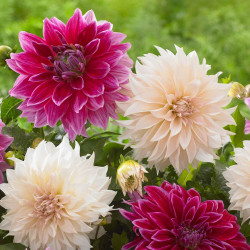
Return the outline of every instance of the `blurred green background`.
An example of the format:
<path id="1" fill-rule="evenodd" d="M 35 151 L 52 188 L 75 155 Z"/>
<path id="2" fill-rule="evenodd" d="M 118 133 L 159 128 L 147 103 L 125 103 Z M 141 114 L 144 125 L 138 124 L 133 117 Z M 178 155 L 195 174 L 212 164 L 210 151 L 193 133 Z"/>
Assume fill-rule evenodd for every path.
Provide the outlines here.
<path id="1" fill-rule="evenodd" d="M 196 50 L 201 61 L 204 56 L 207 60 L 207 63 L 213 66 L 211 73 L 220 71 L 224 72 L 223 77 L 228 76 L 231 72 L 233 81 L 238 81 L 245 85 L 250 83 L 250 20 L 249 16 L 250 4 L 249 0 L 163 0 L 44 0 L 40 0 L 36 1 L 32 0 L 0 0 L 0 44 L 4 44 L 10 46 L 18 45 L 18 51 L 21 51 L 18 40 L 18 33 L 23 30 L 41 36 L 43 23 L 42 20 L 46 17 L 57 17 L 65 22 L 70 18 L 77 7 L 81 9 L 84 14 L 88 9 L 93 9 L 96 15 L 98 20 L 106 19 L 114 24 L 114 30 L 127 34 L 127 41 L 131 42 L 132 47 L 129 53 L 133 60 L 142 55 L 149 52 L 157 53 L 153 45 L 157 45 L 175 51 L 174 44 L 183 47 L 186 52 Z M 16 77 L 16 74 L 7 69 L 0 68 L 0 95 L 6 94 L 13 85 Z"/>

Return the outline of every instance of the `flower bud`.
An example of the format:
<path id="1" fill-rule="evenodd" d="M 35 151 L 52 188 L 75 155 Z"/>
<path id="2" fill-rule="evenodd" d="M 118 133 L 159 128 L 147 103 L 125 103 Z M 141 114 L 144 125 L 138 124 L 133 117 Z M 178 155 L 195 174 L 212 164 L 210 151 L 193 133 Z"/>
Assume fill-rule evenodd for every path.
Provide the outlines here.
<path id="1" fill-rule="evenodd" d="M 31 146 L 34 150 L 40 143 L 41 141 L 42 143 L 43 139 L 38 137 L 37 138 L 36 137 L 32 143 L 32 146 Z"/>
<path id="2" fill-rule="evenodd" d="M 0 66 L 5 66 L 6 64 L 5 60 L 9 58 L 9 56 L 12 51 L 12 49 L 10 47 L 3 45 L 1 46 L 0 47 Z"/>
<path id="3" fill-rule="evenodd" d="M 15 157 L 15 155 L 13 151 L 8 151 L 5 155 L 4 157 L 7 164 L 10 166 L 14 167 L 15 165 L 14 161 L 13 161 L 8 158 Z"/>
<path id="4" fill-rule="evenodd" d="M 246 97 L 247 93 L 247 91 L 245 87 L 241 84 L 237 82 L 233 82 L 232 85 L 232 86 L 228 94 L 230 96 L 233 98 L 244 99 Z"/>
<path id="5" fill-rule="evenodd" d="M 132 193 L 136 190 L 142 197 L 142 182 L 147 179 L 144 175 L 144 173 L 147 173 L 146 169 L 138 163 L 133 160 L 129 160 L 122 162 L 118 168 L 117 173 L 117 180 L 122 189 L 124 196 L 125 196 L 127 192 Z"/>
<path id="6" fill-rule="evenodd" d="M 245 86 L 246 92 L 246 97 L 249 98 L 250 96 L 250 84 L 249 84 Z"/>

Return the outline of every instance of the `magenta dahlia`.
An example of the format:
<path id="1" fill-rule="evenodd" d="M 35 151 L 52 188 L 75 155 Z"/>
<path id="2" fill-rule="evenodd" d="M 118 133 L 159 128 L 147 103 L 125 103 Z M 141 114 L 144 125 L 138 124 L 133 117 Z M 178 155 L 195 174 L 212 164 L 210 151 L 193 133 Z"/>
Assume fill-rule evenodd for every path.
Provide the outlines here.
<path id="1" fill-rule="evenodd" d="M 0 119 L 0 183 L 3 183 L 3 176 L 2 172 L 6 170 L 9 166 L 6 162 L 4 157 L 5 155 L 5 151 L 9 146 L 12 143 L 13 139 L 13 138 L 6 135 L 2 134 L 2 129 L 5 125 Z"/>
<path id="2" fill-rule="evenodd" d="M 125 39 L 126 35 L 112 31 L 112 24 L 106 21 L 97 21 L 92 10 L 88 11 L 83 17 L 80 9 L 77 9 L 66 25 L 55 17 L 50 20 L 46 18 L 44 21 L 44 38 L 25 32 L 20 32 L 19 39 L 24 52 L 17 54 L 11 54 L 11 59 L 7 60 L 8 66 L 21 75 L 16 80 L 14 87 L 10 91 L 10 95 L 25 100 L 18 108 L 23 111 L 22 117 L 27 117 L 28 121 L 34 122 L 35 127 L 41 127 L 47 125 L 54 127 L 60 119 L 65 130 L 69 135 L 70 139 L 74 140 L 77 134 L 87 136 L 85 126 L 87 120 L 94 125 L 106 129 L 110 117 L 117 119 L 119 115 L 115 112 L 116 106 L 115 101 L 124 101 L 128 99 L 127 95 L 122 94 L 124 86 L 128 81 L 128 77 L 133 63 L 126 53 L 130 47 L 129 43 L 120 43 Z"/>
<path id="3" fill-rule="evenodd" d="M 179 185 L 173 184 L 173 186 L 165 180 L 160 187 L 156 186 L 149 186 L 145 187 L 147 194 L 141 199 L 135 202 L 126 202 L 131 205 L 131 212 L 121 209 L 121 213 L 124 217 L 132 222 L 134 226 L 133 229 L 136 234 L 135 240 L 123 246 L 123 250 L 135 247 L 136 250 L 143 250 L 147 249 L 158 250 L 181 250 L 194 249 L 211 250 L 215 249 L 242 250 L 250 249 L 244 237 L 239 231 L 240 226 L 236 223 L 236 217 L 228 213 L 225 209 L 222 201 L 210 200 L 202 202 L 199 193 L 193 189 L 187 191 Z"/>

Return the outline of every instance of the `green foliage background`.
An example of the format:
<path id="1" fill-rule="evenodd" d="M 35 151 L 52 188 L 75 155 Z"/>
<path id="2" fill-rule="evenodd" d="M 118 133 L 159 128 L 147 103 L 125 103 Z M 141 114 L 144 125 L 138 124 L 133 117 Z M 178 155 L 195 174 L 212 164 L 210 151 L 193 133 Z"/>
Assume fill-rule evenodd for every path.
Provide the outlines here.
<path id="1" fill-rule="evenodd" d="M 245 85 L 249 83 L 250 75 L 250 69 L 249 65 L 250 59 L 250 21 L 248 11 L 250 8 L 250 0 L 192 0 L 101 0 L 41 0 L 37 1 L 29 0 L 6 0 L 0 2 L 0 43 L 11 46 L 18 45 L 18 51 L 20 51 L 18 39 L 18 33 L 22 30 L 42 36 L 42 20 L 46 17 L 50 18 L 55 16 L 66 22 L 78 6 L 84 13 L 90 9 L 94 10 L 98 20 L 106 19 L 114 24 L 114 30 L 126 33 L 128 37 L 127 41 L 131 42 L 132 48 L 129 53 L 133 60 L 142 55 L 149 52 L 157 52 L 153 45 L 158 45 L 174 51 L 174 45 L 183 46 L 186 52 L 196 50 L 201 61 L 204 56 L 207 60 L 208 64 L 212 65 L 212 72 L 224 71 L 224 77 L 231 73 L 235 81 L 239 81 Z M 16 75 L 12 72 L 0 68 L 0 95 L 5 95 L 13 85 Z"/>

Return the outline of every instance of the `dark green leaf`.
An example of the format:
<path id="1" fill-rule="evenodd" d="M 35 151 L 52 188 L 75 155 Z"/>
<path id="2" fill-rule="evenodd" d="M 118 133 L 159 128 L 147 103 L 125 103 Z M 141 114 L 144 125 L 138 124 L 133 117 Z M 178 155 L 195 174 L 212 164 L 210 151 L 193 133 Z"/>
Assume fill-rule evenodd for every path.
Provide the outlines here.
<path id="1" fill-rule="evenodd" d="M 120 234 L 114 233 L 112 239 L 112 246 L 114 250 L 121 250 L 122 246 L 126 244 L 127 243 L 128 243 L 127 235 L 125 231 L 123 231 L 122 234 Z"/>
<path id="2" fill-rule="evenodd" d="M 22 250 L 26 249 L 26 247 L 20 244 L 13 243 L 9 243 L 9 244 L 2 245 L 0 246 L 0 250 Z"/>
<path id="3" fill-rule="evenodd" d="M 4 123 L 7 124 L 11 121 L 16 119 L 21 113 L 21 111 L 17 109 L 22 102 L 22 100 L 17 99 L 13 97 L 8 96 L 8 97 L 3 100 L 1 107 L 1 118 Z"/>

